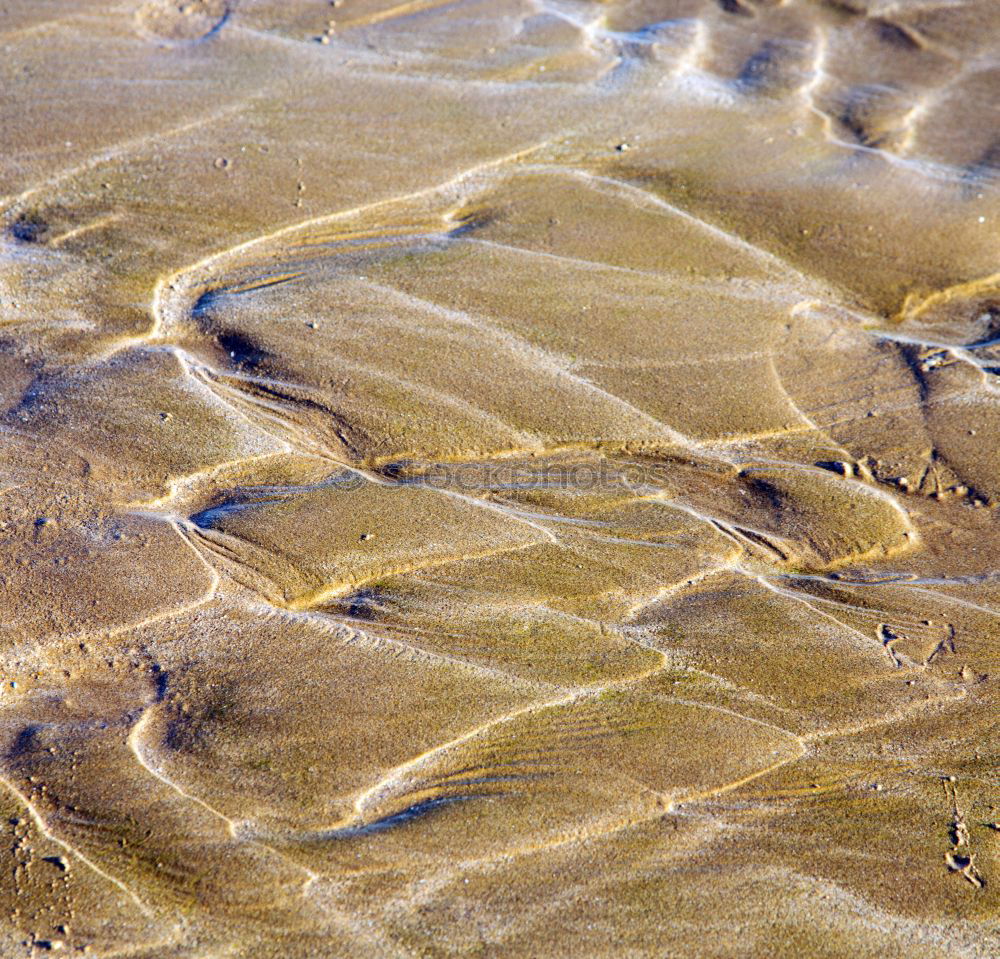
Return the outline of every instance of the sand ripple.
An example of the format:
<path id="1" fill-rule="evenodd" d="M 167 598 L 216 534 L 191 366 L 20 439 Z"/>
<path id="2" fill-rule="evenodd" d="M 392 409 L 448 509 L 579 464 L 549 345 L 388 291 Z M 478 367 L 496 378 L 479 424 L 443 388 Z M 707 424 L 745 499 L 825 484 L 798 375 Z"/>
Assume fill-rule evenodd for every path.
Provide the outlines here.
<path id="1" fill-rule="evenodd" d="M 1000 558 L 1000 275 L 997 271 L 1000 27 L 996 3 L 850 0 L 388 0 L 96 3 L 6 3 L 0 182 L 0 790 L 8 837 L 0 892 L 0 953 L 164 956 L 997 955 L 1000 851 L 995 774 Z"/>

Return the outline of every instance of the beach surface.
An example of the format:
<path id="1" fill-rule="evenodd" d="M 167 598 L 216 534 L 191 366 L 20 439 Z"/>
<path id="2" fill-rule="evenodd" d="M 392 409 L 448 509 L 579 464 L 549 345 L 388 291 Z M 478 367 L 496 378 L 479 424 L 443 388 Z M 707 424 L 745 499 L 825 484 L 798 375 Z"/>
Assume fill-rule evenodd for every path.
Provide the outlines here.
<path id="1" fill-rule="evenodd" d="M 158 959 L 382 957 L 998 957 L 1000 936 L 1000 3 L 978 0 L 0 0 L 0 880 L 0 956 L 80 955 Z"/>

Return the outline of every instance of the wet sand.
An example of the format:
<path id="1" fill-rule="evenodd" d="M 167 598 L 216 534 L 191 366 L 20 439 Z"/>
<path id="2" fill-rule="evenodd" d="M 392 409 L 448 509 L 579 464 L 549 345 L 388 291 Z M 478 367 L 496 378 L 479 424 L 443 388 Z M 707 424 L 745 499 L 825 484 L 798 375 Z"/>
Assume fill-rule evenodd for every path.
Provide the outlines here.
<path id="1" fill-rule="evenodd" d="M 1000 783 L 997 776 L 1000 651 L 1000 6 L 992 0 L 146 0 L 0 1 L 0 651 L 0 956 L 75 954 L 147 957 L 673 956 L 986 957 L 1000 955 Z"/>

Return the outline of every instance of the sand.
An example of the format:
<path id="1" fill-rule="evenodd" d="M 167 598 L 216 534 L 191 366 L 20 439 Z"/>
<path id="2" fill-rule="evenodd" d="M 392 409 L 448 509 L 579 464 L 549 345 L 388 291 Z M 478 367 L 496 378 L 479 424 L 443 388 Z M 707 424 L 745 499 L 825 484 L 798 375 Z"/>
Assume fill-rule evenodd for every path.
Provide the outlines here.
<path id="1" fill-rule="evenodd" d="M 0 954 L 183 957 L 990 957 L 1000 955 L 1000 783 L 997 779 L 1000 624 L 1000 6 L 992 0 L 5 0 L 0 1 L 0 594 Z"/>

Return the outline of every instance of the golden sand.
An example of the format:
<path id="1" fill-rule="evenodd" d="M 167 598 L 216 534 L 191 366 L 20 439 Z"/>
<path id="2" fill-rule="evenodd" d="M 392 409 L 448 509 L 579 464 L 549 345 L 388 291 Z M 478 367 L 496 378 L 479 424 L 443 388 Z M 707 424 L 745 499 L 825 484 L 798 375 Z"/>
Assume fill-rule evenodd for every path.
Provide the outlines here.
<path id="1" fill-rule="evenodd" d="M 0 824 L 0 956 L 269 957 L 994 957 L 1000 954 L 1000 782 L 997 778 L 1000 622 L 1000 3 L 979 0 L 0 0 Z"/>

